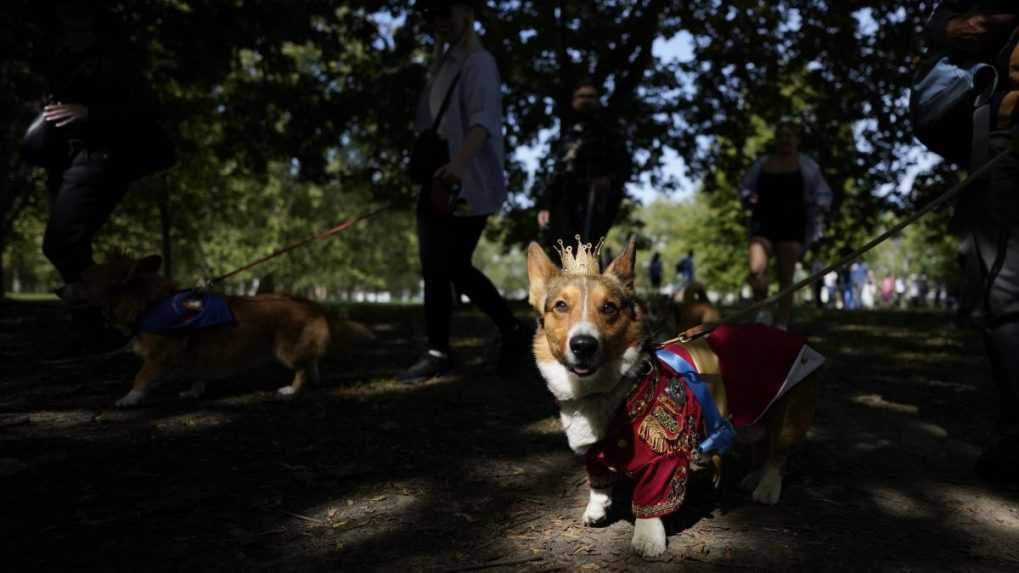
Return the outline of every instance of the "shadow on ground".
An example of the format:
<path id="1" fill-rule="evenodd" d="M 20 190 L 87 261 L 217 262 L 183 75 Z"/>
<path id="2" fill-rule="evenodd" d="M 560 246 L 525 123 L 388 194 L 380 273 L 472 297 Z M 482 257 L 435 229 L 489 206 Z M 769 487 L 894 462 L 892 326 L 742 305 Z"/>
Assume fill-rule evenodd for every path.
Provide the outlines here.
<path id="1" fill-rule="evenodd" d="M 353 307 L 350 314 L 373 325 L 380 343 L 355 355 L 333 357 L 323 366 L 323 383 L 294 401 L 279 400 L 272 390 L 288 379 L 283 370 L 267 370 L 211 387 L 209 397 L 195 403 L 176 399 L 177 386 L 167 387 L 142 409 L 112 410 L 138 363 L 132 356 L 56 368 L 39 360 L 64 332 L 60 308 L 49 304 L 0 302 L 0 508 L 0 563 L 9 571 L 461 571 L 641 570 L 652 571 L 792 570 L 807 571 L 1002 571 L 1019 569 L 1019 497 L 1014 490 L 990 488 L 974 479 L 969 469 L 986 436 L 995 410 L 977 337 L 949 327 L 948 316 L 926 313 L 831 313 L 815 315 L 801 327 L 829 360 L 824 397 L 807 445 L 792 462 L 782 501 L 777 507 L 754 506 L 735 486 L 743 460 L 728 463 L 722 488 L 717 493 L 702 478 L 693 484 L 687 507 L 670 522 L 669 551 L 661 561 L 645 563 L 627 553 L 632 526 L 625 518 L 599 530 L 581 527 L 579 518 L 587 499 L 583 466 L 569 453 L 552 413 L 552 403 L 526 359 L 514 376 L 500 377 L 494 371 L 493 329 L 477 313 L 460 311 L 453 331 L 472 333 L 459 341 L 457 374 L 416 388 L 404 388 L 386 377 L 413 360 L 421 332 L 419 310 L 412 307 Z"/>

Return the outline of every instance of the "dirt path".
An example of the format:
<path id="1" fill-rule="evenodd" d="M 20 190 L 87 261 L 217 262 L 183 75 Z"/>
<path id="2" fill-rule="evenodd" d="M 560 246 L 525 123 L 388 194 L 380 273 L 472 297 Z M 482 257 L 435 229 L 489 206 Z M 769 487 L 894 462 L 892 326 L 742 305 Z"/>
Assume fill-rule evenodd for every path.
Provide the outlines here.
<path id="1" fill-rule="evenodd" d="M 561 571 L 1019 571 L 1019 492 L 983 485 L 969 471 L 995 413 L 978 339 L 971 333 L 950 329 L 945 315 L 914 313 L 830 313 L 802 325 L 813 345 L 828 356 L 827 385 L 810 442 L 794 459 L 779 506 L 755 506 L 736 488 L 741 460 L 732 462 L 718 493 L 702 478 L 693 482 L 686 507 L 670 522 L 669 550 L 663 560 L 647 563 L 628 554 L 632 525 L 624 519 L 600 529 L 583 528 L 578 521 L 587 498 L 583 465 L 568 452 L 546 392 L 523 364 L 521 375 L 503 380 L 492 370 L 491 328 L 475 314 L 460 316 L 454 331 L 478 333 L 458 342 L 459 374 L 415 388 L 404 388 L 382 377 L 411 361 L 420 329 L 417 311 L 390 307 L 358 307 L 352 314 L 371 323 L 382 341 L 366 353 L 331 360 L 323 369 L 324 383 L 296 401 L 280 401 L 272 391 L 287 379 L 284 371 L 268 371 L 216 386 L 199 402 L 179 401 L 171 384 L 146 407 L 125 411 L 112 410 L 138 363 L 132 356 L 57 368 L 39 360 L 65 330 L 55 305 L 0 302 L 0 569 L 7 571 Z"/>

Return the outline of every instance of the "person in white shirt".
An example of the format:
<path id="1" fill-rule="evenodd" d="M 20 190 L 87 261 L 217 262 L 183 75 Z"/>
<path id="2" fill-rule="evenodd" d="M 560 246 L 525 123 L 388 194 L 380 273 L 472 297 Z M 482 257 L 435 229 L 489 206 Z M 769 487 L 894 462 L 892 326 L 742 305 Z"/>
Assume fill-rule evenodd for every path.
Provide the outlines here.
<path id="1" fill-rule="evenodd" d="M 431 24 L 435 41 L 434 61 L 429 79 L 417 103 L 416 126 L 419 132 L 432 129 L 437 118 L 438 145 L 444 145 L 450 159 L 434 172 L 430 181 L 421 185 L 417 209 L 419 254 L 424 282 L 424 300 L 428 349 L 416 363 L 397 377 L 406 384 L 419 383 L 452 369 L 449 353 L 451 307 L 450 284 L 476 304 L 497 324 L 502 336 L 501 370 L 508 369 L 528 343 L 526 332 L 494 285 L 472 262 L 472 256 L 489 216 L 500 209 L 507 196 L 504 163 L 502 121 L 501 82 L 494 58 L 481 44 L 474 25 L 481 3 L 464 0 L 416 2 L 415 9 Z M 443 112 L 442 105 L 447 99 L 449 103 Z"/>

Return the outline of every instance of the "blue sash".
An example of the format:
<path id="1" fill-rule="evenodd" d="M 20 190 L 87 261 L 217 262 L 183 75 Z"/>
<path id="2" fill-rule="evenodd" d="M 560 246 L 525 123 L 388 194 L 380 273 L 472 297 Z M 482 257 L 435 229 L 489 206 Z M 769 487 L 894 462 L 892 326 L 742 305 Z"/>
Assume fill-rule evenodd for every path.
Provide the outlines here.
<path id="1" fill-rule="evenodd" d="M 701 380 L 697 371 L 681 356 L 664 348 L 656 351 L 656 356 L 681 376 L 701 406 L 706 438 L 698 444 L 698 451 L 704 455 L 713 450 L 722 455 L 731 449 L 735 440 L 735 431 L 730 421 L 721 416 L 707 385 Z"/>

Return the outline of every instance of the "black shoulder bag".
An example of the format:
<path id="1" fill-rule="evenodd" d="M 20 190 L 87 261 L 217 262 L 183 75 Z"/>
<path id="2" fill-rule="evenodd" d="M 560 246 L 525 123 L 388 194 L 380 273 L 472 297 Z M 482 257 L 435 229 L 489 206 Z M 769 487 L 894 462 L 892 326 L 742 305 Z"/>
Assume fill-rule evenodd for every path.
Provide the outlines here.
<path id="1" fill-rule="evenodd" d="M 458 71 L 446 93 L 431 127 L 418 135 L 409 161 L 409 174 L 412 181 L 420 186 L 418 206 L 437 216 L 447 216 L 452 213 L 460 188 L 455 188 L 442 181 L 434 179 L 435 172 L 451 160 L 447 143 L 438 136 L 438 128 L 448 108 L 454 90 L 462 73 Z"/>

